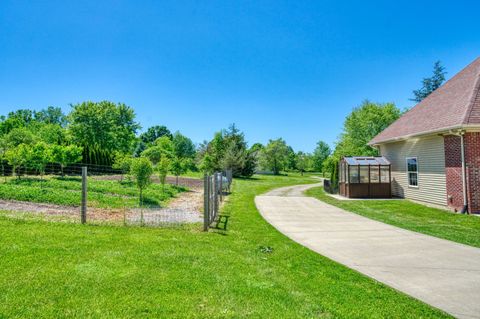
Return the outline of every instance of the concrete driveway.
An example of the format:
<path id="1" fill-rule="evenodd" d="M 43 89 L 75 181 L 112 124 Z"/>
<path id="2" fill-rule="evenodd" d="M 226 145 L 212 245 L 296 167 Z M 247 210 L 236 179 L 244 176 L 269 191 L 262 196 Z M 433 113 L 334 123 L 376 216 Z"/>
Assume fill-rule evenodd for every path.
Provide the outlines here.
<path id="1" fill-rule="evenodd" d="M 459 318 L 480 318 L 480 249 L 398 228 L 357 215 L 327 204 L 316 199 L 304 196 L 303 191 L 317 185 L 302 185 L 279 189 L 255 198 L 256 205 L 263 217 L 277 229 L 292 239 L 320 254 L 347 266 Z"/>

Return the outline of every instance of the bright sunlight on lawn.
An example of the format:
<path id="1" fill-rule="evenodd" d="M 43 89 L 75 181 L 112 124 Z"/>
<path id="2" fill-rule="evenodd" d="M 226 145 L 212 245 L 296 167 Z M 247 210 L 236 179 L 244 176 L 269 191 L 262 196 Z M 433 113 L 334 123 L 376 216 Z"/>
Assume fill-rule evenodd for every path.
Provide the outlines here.
<path id="1" fill-rule="evenodd" d="M 246 317 L 268 318 L 349 317 L 365 318 L 378 317 L 448 317 L 441 312 L 317 254 L 285 237 L 261 218 L 254 205 L 254 196 L 276 187 L 312 182 L 310 178 L 262 176 L 252 180 L 235 180 L 233 192 L 224 208 L 224 213 L 231 215 L 228 232 L 224 233 L 202 233 L 194 225 L 171 229 L 101 226 L 23 221 L 0 216 L 0 317 L 146 317 L 223 318 Z"/>
<path id="2" fill-rule="evenodd" d="M 321 200 L 327 203 L 357 214 L 389 224 L 414 231 L 477 247 L 480 247 L 480 220 L 477 216 L 456 214 L 443 210 L 429 207 L 406 200 L 356 200 L 346 201 L 338 200 L 326 194 L 321 187 L 318 187 L 307 190 L 306 194 Z"/>

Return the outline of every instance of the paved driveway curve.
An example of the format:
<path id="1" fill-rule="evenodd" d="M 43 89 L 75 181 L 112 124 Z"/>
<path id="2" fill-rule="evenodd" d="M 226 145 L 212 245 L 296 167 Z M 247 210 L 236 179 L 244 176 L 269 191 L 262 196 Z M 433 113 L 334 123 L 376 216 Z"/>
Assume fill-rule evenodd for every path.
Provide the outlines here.
<path id="1" fill-rule="evenodd" d="M 266 220 L 280 231 L 292 239 L 318 253 L 347 266 L 459 318 L 480 318 L 480 249 L 402 229 L 366 218 L 343 210 L 320 201 L 303 195 L 303 191 L 318 184 L 302 185 L 278 189 L 254 199 L 259 211 Z"/>

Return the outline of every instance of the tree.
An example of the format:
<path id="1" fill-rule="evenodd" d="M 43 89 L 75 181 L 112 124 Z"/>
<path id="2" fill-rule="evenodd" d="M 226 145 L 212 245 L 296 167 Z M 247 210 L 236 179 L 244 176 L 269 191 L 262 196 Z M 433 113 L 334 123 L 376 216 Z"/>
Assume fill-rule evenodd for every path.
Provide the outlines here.
<path id="1" fill-rule="evenodd" d="M 158 173 L 160 182 L 162 186 L 162 188 L 163 190 L 165 185 L 166 179 L 166 177 L 170 168 L 171 162 L 171 161 L 169 158 L 165 157 L 163 157 L 159 162 L 155 168 Z"/>
<path id="2" fill-rule="evenodd" d="M 53 161 L 52 152 L 52 147 L 44 142 L 37 142 L 37 143 L 28 148 L 26 159 L 25 159 L 27 166 L 39 172 L 42 179 L 46 169 L 46 165 Z"/>
<path id="3" fill-rule="evenodd" d="M 60 108 L 58 107 L 49 106 L 47 109 L 45 109 L 38 111 L 34 111 L 33 115 L 36 121 L 48 124 L 52 124 L 57 125 L 61 127 L 65 127 L 67 123 L 67 118 Z"/>
<path id="4" fill-rule="evenodd" d="M 130 171 L 131 176 L 133 176 L 137 186 L 139 190 L 139 201 L 141 208 L 143 205 L 143 190 L 149 186 L 151 182 L 151 176 L 153 173 L 153 168 L 152 164 L 149 159 L 144 157 L 138 158 L 133 158 L 131 162 Z M 143 226 L 143 210 L 141 210 L 141 223 Z"/>
<path id="5" fill-rule="evenodd" d="M 445 80 L 445 76 L 446 72 L 444 67 L 442 66 L 440 60 L 434 63 L 433 73 L 431 77 L 425 78 L 422 81 L 422 88 L 413 91 L 414 96 L 411 100 L 416 102 L 420 102 L 442 85 Z"/>
<path id="6" fill-rule="evenodd" d="M 237 177 L 242 175 L 243 169 L 245 166 L 246 154 L 246 150 L 242 148 L 238 148 L 234 143 L 230 144 L 226 150 L 221 162 L 221 166 L 227 169 L 232 169 L 232 175 Z"/>
<path id="7" fill-rule="evenodd" d="M 15 147 L 21 144 L 30 145 L 35 143 L 38 138 L 29 130 L 25 127 L 18 127 L 20 128 L 15 128 L 10 131 L 6 136 L 6 143 L 11 147 Z"/>
<path id="8" fill-rule="evenodd" d="M 109 101 L 93 102 L 88 101 L 76 105 L 72 105 L 72 111 L 69 115 L 69 124 L 67 127 L 74 143 L 83 147 L 83 158 L 88 163 L 111 165 L 116 152 L 128 153 L 132 152 L 134 145 L 136 131 L 140 128 L 139 124 L 135 121 L 135 115 L 133 109 L 123 103 L 115 104 Z"/>
<path id="9" fill-rule="evenodd" d="M 141 153 L 142 156 L 149 158 L 153 165 L 157 165 L 163 157 L 172 158 L 174 155 L 174 145 L 171 139 L 166 136 L 162 136 L 155 141 L 152 145 Z"/>
<path id="10" fill-rule="evenodd" d="M 244 135 L 233 123 L 228 129 L 215 133 L 214 138 L 206 144 L 201 144 L 199 148 L 199 153 L 202 154 L 201 167 L 205 172 L 211 172 L 229 169 L 232 170 L 233 177 L 249 177 L 253 175 L 256 167 L 256 158 L 253 153 L 249 152 Z"/>
<path id="11" fill-rule="evenodd" d="M 303 177 L 304 172 L 308 169 L 309 164 L 308 161 L 309 161 L 308 154 L 302 153 L 304 152 L 299 151 L 296 155 L 296 167 Z"/>
<path id="12" fill-rule="evenodd" d="M 344 124 L 343 131 L 337 144 L 335 150 L 336 157 L 347 156 L 374 156 L 378 155 L 378 151 L 367 144 L 370 140 L 382 131 L 402 115 L 400 111 L 393 103 L 373 103 L 367 100 L 358 107 L 353 110 L 346 118 Z"/>
<path id="13" fill-rule="evenodd" d="M 173 137 L 170 131 L 166 126 L 161 126 L 157 125 L 151 127 L 147 129 L 148 130 L 140 135 L 140 140 L 144 143 L 148 145 L 154 142 L 161 137 L 165 136 L 169 138 L 170 140 Z"/>
<path id="14" fill-rule="evenodd" d="M 288 147 L 283 139 L 280 138 L 275 140 L 270 140 L 268 144 L 263 148 L 260 161 L 263 168 L 270 170 L 276 175 L 278 175 L 280 171 L 284 168 L 288 155 Z"/>
<path id="15" fill-rule="evenodd" d="M 287 156 L 285 164 L 285 169 L 288 170 L 293 171 L 297 169 L 296 165 L 297 161 L 296 155 L 297 157 L 297 155 L 291 146 L 287 146 L 288 149 Z"/>
<path id="16" fill-rule="evenodd" d="M 128 174 L 130 170 L 132 159 L 133 157 L 127 154 L 117 153 L 115 156 L 114 162 L 112 166 L 112 168 L 117 169 L 122 171 L 122 174 L 120 182 L 124 181 L 123 180 L 123 175 Z M 129 179 L 128 175 L 126 179 Z"/>
<path id="17" fill-rule="evenodd" d="M 135 147 L 134 154 L 136 157 L 140 156 L 142 152 L 152 145 L 155 141 L 161 137 L 165 136 L 172 140 L 172 135 L 169 129 L 165 126 L 160 126 L 159 125 L 148 128 L 146 132 L 142 133 L 139 137 Z"/>
<path id="18" fill-rule="evenodd" d="M 78 146 L 74 145 L 67 145 L 69 146 L 61 145 L 54 145 L 52 148 L 52 161 L 60 165 L 61 172 L 61 176 L 64 177 L 64 168 L 69 164 L 76 163 L 82 160 L 82 148 Z"/>
<path id="19" fill-rule="evenodd" d="M 194 158 L 196 153 L 196 149 L 194 143 L 187 137 L 178 132 L 179 131 L 175 132 L 172 139 L 174 150 L 175 155 L 180 158 L 187 158 L 192 159 Z"/>
<path id="20" fill-rule="evenodd" d="M 2 172 L 2 176 L 4 176 L 6 180 L 5 173 L 5 165 L 4 161 L 6 160 L 6 156 L 5 155 L 8 149 L 8 144 L 5 138 L 0 136 L 0 161 Z"/>
<path id="21" fill-rule="evenodd" d="M 17 177 L 20 178 L 20 173 L 19 175 L 17 169 L 23 165 L 28 157 L 29 147 L 29 146 L 24 144 L 20 144 L 20 145 L 8 149 L 5 153 L 5 159 L 7 160 L 8 164 L 12 166 L 12 175 Z"/>
<path id="22" fill-rule="evenodd" d="M 314 171 L 321 172 L 323 167 L 323 163 L 328 157 L 331 153 L 331 149 L 327 143 L 323 141 L 319 141 L 313 153 L 312 160 L 313 158 L 313 167 Z"/>
<path id="23" fill-rule="evenodd" d="M 182 159 L 178 157 L 174 157 L 171 161 L 170 166 L 170 170 L 176 177 L 176 184 L 178 187 L 179 180 L 179 176 L 187 171 L 187 166 L 184 159 Z"/>

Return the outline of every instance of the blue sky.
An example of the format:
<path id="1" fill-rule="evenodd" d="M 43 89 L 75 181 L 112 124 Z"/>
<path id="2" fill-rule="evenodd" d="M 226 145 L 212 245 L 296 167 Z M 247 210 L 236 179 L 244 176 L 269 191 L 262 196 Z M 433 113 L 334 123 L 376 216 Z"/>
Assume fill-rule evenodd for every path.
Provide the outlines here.
<path id="1" fill-rule="evenodd" d="M 179 130 L 197 142 L 211 138 L 214 132 L 234 122 L 244 131 L 249 142 L 266 142 L 271 138 L 283 137 L 295 150 L 312 151 L 318 139 L 333 144 L 340 132 L 345 116 L 365 99 L 381 102 L 395 102 L 400 108 L 411 107 L 411 91 L 419 87 L 421 78 L 430 74 L 434 60 L 442 60 L 450 77 L 480 55 L 480 28 L 478 21 L 479 1 L 188 1 L 39 1 L 1 0 L 0 8 L 0 114 L 20 108 L 40 109 L 49 105 L 60 106 L 68 113 L 70 104 L 88 100 L 109 100 L 126 103 L 135 109 L 138 120 L 144 128 L 158 124 L 167 125 L 172 131 Z"/>

